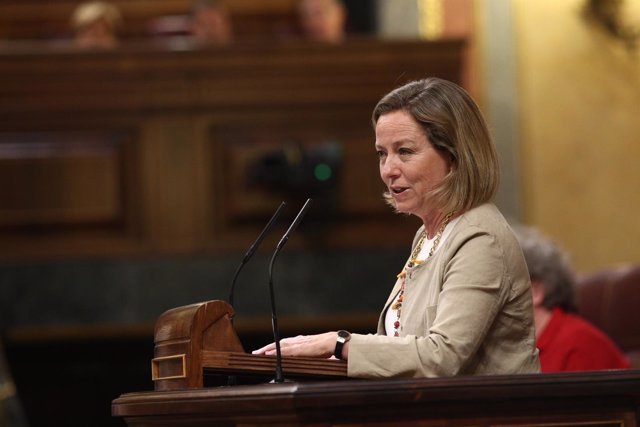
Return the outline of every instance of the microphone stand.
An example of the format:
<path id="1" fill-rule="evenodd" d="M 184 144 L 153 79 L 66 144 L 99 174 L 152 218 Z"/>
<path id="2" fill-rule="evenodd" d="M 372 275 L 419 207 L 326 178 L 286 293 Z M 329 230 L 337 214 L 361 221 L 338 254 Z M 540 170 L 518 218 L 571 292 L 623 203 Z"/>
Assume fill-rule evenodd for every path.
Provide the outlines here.
<path id="1" fill-rule="evenodd" d="M 278 383 L 284 382 L 284 378 L 281 359 L 282 358 L 280 344 L 279 328 L 278 328 L 273 282 L 272 275 L 273 277 L 273 266 L 279 250 L 276 250 L 271 259 L 269 266 L 269 284 L 272 318 L 272 328 L 274 340 L 276 347 L 276 362 L 275 377 L 273 382 Z"/>
<path id="2" fill-rule="evenodd" d="M 228 303 L 234 308 L 234 297 L 235 285 L 238 277 L 245 264 L 246 264 L 256 251 L 281 214 L 286 204 L 285 202 L 281 202 L 278 208 L 274 213 L 269 221 L 245 254 L 237 268 L 232 280 L 230 290 Z M 233 375 L 227 376 L 227 385 L 237 385 L 237 378 Z M 231 325 L 233 326 L 234 319 L 233 316 L 230 320 Z"/>
<path id="3" fill-rule="evenodd" d="M 276 365 L 274 383 L 280 383 L 284 382 L 284 376 L 282 368 L 282 358 L 280 344 L 279 328 L 278 328 L 276 308 L 273 281 L 273 269 L 275 262 L 277 256 L 288 240 L 290 235 L 295 229 L 302 219 L 306 212 L 312 200 L 313 199 L 307 199 L 307 200 L 299 212 L 291 225 L 285 234 L 279 242 L 269 264 L 269 284 L 272 319 L 272 327 L 274 340 L 276 348 Z"/>
<path id="4" fill-rule="evenodd" d="M 232 280 L 228 302 L 234 308 L 234 295 L 235 285 L 239 274 L 245 265 L 253 255 L 264 239 L 267 234 L 276 222 L 280 215 L 286 205 L 285 201 L 281 203 L 278 208 L 274 213 L 265 227 L 245 254 L 243 258 L 238 266 L 236 271 Z M 231 321 L 233 324 L 233 317 Z"/>

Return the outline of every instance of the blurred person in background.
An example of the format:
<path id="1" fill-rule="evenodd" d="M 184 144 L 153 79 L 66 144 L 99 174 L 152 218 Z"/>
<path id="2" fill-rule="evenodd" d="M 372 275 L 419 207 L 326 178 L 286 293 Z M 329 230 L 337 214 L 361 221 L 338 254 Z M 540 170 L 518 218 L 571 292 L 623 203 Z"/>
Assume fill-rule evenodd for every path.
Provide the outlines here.
<path id="1" fill-rule="evenodd" d="M 613 341 L 600 330 L 577 314 L 575 291 L 575 275 L 567 255 L 551 240 L 534 228 L 521 226 L 516 226 L 514 230 L 522 248 L 529 271 L 532 285 L 536 334 L 536 343 L 538 347 L 542 372 L 580 371 L 629 368 L 629 362 Z"/>
<path id="2" fill-rule="evenodd" d="M 93 1 L 80 4 L 74 11 L 71 17 L 71 24 L 75 34 L 74 39 L 74 44 L 78 47 L 88 49 L 111 49 L 117 47 L 119 43 L 119 33 L 123 23 L 122 14 L 116 6 L 110 3 L 101 1 Z"/>
<path id="3" fill-rule="evenodd" d="M 297 10 L 300 28 L 304 37 L 313 41 L 329 43 L 340 43 L 345 39 L 346 27 L 347 11 L 343 3 L 339 0 L 298 0 Z"/>
<path id="4" fill-rule="evenodd" d="M 225 2 L 218 0 L 197 0 L 193 5 L 191 10 L 190 25 L 190 33 L 198 44 L 207 45 L 222 45 L 230 43 L 233 39 L 233 32 L 231 18 L 228 8 Z"/>

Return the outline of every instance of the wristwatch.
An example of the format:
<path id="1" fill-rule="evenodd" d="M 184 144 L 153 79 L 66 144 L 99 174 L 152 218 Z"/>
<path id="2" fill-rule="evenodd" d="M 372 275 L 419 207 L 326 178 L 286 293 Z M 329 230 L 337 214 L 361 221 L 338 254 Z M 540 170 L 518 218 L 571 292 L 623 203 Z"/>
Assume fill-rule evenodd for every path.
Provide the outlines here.
<path id="1" fill-rule="evenodd" d="M 339 330 L 337 333 L 337 339 L 335 348 L 334 352 L 334 356 L 338 359 L 342 359 L 342 351 L 345 343 L 346 343 L 351 339 L 351 335 L 348 331 L 344 330 Z"/>

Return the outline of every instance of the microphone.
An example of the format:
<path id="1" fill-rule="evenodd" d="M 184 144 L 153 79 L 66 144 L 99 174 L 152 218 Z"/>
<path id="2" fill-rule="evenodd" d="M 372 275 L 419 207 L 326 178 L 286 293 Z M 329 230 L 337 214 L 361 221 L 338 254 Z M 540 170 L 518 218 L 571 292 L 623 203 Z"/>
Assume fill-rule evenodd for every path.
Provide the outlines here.
<path id="1" fill-rule="evenodd" d="M 245 264 L 247 263 L 256 251 L 268 233 L 275 224 L 286 204 L 283 200 L 269 221 L 253 243 L 249 248 L 238 266 L 232 280 L 230 290 L 228 302 L 234 308 L 234 297 L 235 285 L 238 277 Z M 233 375 L 227 376 L 227 385 L 237 385 L 237 378 Z M 231 325 L 233 325 L 234 319 L 233 316 L 230 320 Z"/>
<path id="2" fill-rule="evenodd" d="M 287 203 L 282 202 L 269 221 L 245 254 L 238 267 L 232 280 L 228 302 L 233 308 L 234 304 L 234 293 L 236 281 L 240 272 L 256 251 L 281 214 Z M 232 323 L 233 319 L 231 319 Z"/>
<path id="3" fill-rule="evenodd" d="M 297 227 L 306 213 L 312 200 L 309 198 L 302 207 L 292 223 L 277 245 L 269 265 L 269 285 L 271 306 L 273 338 L 276 346 L 276 362 L 275 379 L 271 382 L 280 383 L 284 382 L 284 377 L 282 369 L 282 358 L 280 346 L 280 339 L 277 321 L 277 317 L 273 283 L 273 269 L 276 258 L 278 254 L 282 249 L 288 240 L 290 236 Z"/>

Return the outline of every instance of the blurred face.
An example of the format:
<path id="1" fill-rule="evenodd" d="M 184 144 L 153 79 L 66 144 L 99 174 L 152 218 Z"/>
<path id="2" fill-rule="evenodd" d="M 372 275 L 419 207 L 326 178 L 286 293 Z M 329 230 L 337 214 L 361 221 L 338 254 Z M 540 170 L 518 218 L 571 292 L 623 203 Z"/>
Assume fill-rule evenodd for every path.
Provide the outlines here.
<path id="1" fill-rule="evenodd" d="M 192 33 L 199 41 L 209 43 L 226 43 L 230 41 L 231 36 L 230 27 L 227 16 L 225 12 L 216 8 L 203 8 L 198 11 L 193 18 L 192 25 Z"/>
<path id="2" fill-rule="evenodd" d="M 105 19 L 99 19 L 82 28 L 76 35 L 76 43 L 78 46 L 90 48 L 110 48 L 115 47 L 117 43 L 117 39 L 113 29 Z"/>
<path id="3" fill-rule="evenodd" d="M 301 26 L 307 36 L 312 40 L 330 42 L 339 42 L 343 37 L 345 14 L 343 7 L 334 0 L 302 0 L 299 4 L 299 13 Z"/>
<path id="4" fill-rule="evenodd" d="M 430 203 L 427 193 L 440 183 L 449 172 L 451 168 L 451 163 L 447 155 L 435 148 L 428 139 L 424 131 L 408 112 L 400 110 L 382 115 L 378 120 L 375 128 L 376 140 L 375 144 L 379 159 L 380 175 L 395 203 L 396 208 L 399 212 L 416 215 L 426 223 L 430 216 L 437 213 L 437 208 Z"/>

